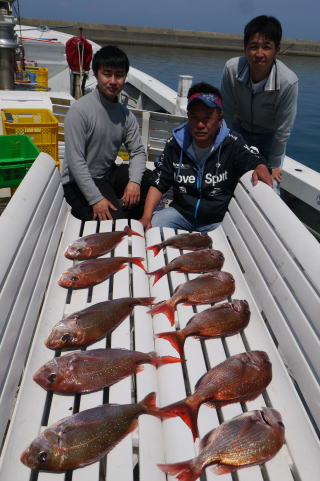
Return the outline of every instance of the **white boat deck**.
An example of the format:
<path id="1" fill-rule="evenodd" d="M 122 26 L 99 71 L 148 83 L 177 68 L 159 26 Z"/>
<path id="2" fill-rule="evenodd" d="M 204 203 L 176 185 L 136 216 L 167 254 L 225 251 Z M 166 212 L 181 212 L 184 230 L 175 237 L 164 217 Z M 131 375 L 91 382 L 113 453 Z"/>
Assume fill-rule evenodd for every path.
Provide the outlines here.
<path id="1" fill-rule="evenodd" d="M 75 411 L 87 409 L 105 402 L 124 404 L 139 401 L 151 391 L 157 392 L 157 405 L 163 406 L 181 399 L 193 391 L 195 383 L 206 371 L 231 355 L 248 350 L 264 349 L 272 360 L 273 378 L 267 390 L 255 400 L 247 403 L 229 405 L 217 410 L 204 406 L 200 408 L 198 422 L 201 437 L 224 420 L 228 420 L 246 410 L 259 409 L 265 405 L 274 407 L 281 412 L 286 429 L 287 443 L 273 459 L 264 465 L 239 470 L 236 475 L 223 475 L 224 481 L 317 481 L 320 470 L 319 441 L 268 329 L 226 236 L 229 222 L 212 233 L 213 247 L 222 251 L 225 256 L 224 270 L 232 273 L 236 282 L 236 290 L 232 298 L 248 300 L 251 311 L 251 320 L 243 333 L 224 339 L 209 340 L 202 342 L 188 337 L 185 346 L 186 365 L 172 364 L 156 369 L 150 365 L 145 365 L 144 371 L 101 392 L 77 396 L 64 396 L 48 394 L 32 380 L 33 373 L 44 363 L 53 357 L 54 353 L 45 347 L 44 342 L 53 325 L 65 315 L 101 301 L 126 296 L 142 297 L 151 295 L 160 300 L 170 297 L 175 287 L 194 275 L 171 273 L 163 278 L 153 287 L 143 270 L 136 266 L 119 271 L 112 278 L 90 289 L 74 290 L 70 293 L 56 284 L 58 277 L 72 262 L 63 256 L 64 248 L 81 234 L 81 222 L 68 214 L 39 321 L 37 326 L 15 409 L 2 453 L 0 465 L 1 481 L 36 481 L 64 480 L 81 481 L 120 481 L 165 481 L 166 477 L 157 467 L 157 463 L 182 461 L 196 456 L 199 440 L 194 443 L 189 429 L 179 417 L 162 421 L 150 416 L 140 416 L 137 430 L 122 441 L 102 462 L 65 474 L 33 472 L 19 461 L 20 454 L 42 429 Z M 178 355 L 167 341 L 155 338 L 153 334 L 174 329 L 162 313 L 152 317 L 147 312 L 148 308 L 140 306 L 111 335 L 89 347 L 123 347 L 149 352 L 155 349 L 159 355 Z M 135 236 L 125 238 L 115 250 L 113 255 L 147 257 L 145 264 L 149 271 L 155 270 L 180 254 L 176 249 L 168 248 L 155 257 L 145 248 L 162 240 L 160 229 L 152 229 L 146 233 L 146 239 Z M 176 328 L 183 328 L 192 315 L 208 306 L 189 306 L 179 305 L 176 314 Z M 96 222 L 86 222 L 82 236 L 95 232 Z M 204 478 L 208 481 L 222 478 L 215 475 L 208 469 Z M 100 230 L 107 231 L 113 229 L 111 221 L 100 224 Z M 131 227 L 142 234 L 142 225 L 136 221 L 131 221 Z M 121 231 L 126 224 L 127 220 L 118 220 L 114 228 Z M 174 234 L 173 229 L 163 229 L 164 239 Z"/>

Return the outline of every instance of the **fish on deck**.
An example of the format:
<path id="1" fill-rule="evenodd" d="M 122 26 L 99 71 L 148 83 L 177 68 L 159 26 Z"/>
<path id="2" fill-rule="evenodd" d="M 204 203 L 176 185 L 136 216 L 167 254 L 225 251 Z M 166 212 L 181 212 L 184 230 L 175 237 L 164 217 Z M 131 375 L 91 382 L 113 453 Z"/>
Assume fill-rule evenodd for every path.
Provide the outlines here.
<path id="1" fill-rule="evenodd" d="M 157 464 L 162 471 L 176 477 L 181 481 L 195 481 L 208 466 L 217 474 L 229 473 L 241 468 L 265 463 L 276 455 L 284 443 L 285 430 L 280 413 L 274 409 L 264 407 L 260 410 L 249 411 L 225 422 L 207 434 L 200 442 L 200 451 L 198 456 L 189 460 L 172 464 Z"/>
<path id="2" fill-rule="evenodd" d="M 207 304 L 224 300 L 229 296 L 232 295 L 235 289 L 235 281 L 233 277 L 230 273 L 222 271 L 215 271 L 215 272 L 199 276 L 194 279 L 181 284 L 176 288 L 171 298 L 155 305 L 148 313 L 155 314 L 162 313 L 166 315 L 173 326 L 174 324 L 174 314 L 177 304 L 182 303 L 187 305 L 200 304 Z"/>
<path id="3" fill-rule="evenodd" d="M 142 237 L 142 235 L 134 231 L 128 226 L 126 226 L 123 231 L 118 231 L 97 233 L 85 236 L 78 239 L 71 243 L 67 248 L 64 254 L 66 258 L 80 260 L 84 260 L 99 257 L 109 252 L 117 246 L 122 241 L 125 236 L 130 236 L 134 235 Z"/>
<path id="4" fill-rule="evenodd" d="M 145 353 L 120 348 L 116 349 L 94 349 L 85 351 L 75 352 L 54 358 L 38 369 L 33 378 L 40 386 L 47 390 L 62 394 L 78 394 L 94 392 L 110 386 L 129 376 L 142 371 L 143 367 L 142 364 L 148 363 L 158 367 L 167 364 L 181 362 L 181 359 L 169 356 L 157 356 L 156 352 Z"/>
<path id="5" fill-rule="evenodd" d="M 117 257 L 86 260 L 71 267 L 64 272 L 59 279 L 58 283 L 61 287 L 68 288 L 79 289 L 93 286 L 104 281 L 112 275 L 126 267 L 126 263 L 132 263 L 138 266 L 146 272 L 145 268 L 142 263 L 144 259 L 140 257 Z"/>
<path id="6" fill-rule="evenodd" d="M 168 340 L 171 344 L 179 353 L 182 358 L 184 357 L 184 345 L 187 338 L 192 336 L 200 340 L 231 336 L 240 332 L 248 325 L 250 318 L 250 310 L 247 300 L 235 300 L 231 302 L 223 303 L 207 309 L 196 314 L 190 319 L 184 328 L 180 330 L 160 333 L 155 335 L 156 337 Z"/>
<path id="7" fill-rule="evenodd" d="M 61 320 L 54 326 L 45 343 L 49 349 L 70 349 L 85 346 L 102 338 L 119 326 L 122 321 L 133 312 L 134 306 L 150 306 L 154 301 L 154 297 L 138 298 L 125 297 L 98 303 L 79 311 L 73 313 Z"/>
<path id="8" fill-rule="evenodd" d="M 196 250 L 210 248 L 212 247 L 212 240 L 210 236 L 206 233 L 187 233 L 183 234 L 178 234 L 169 238 L 162 242 L 158 244 L 151 246 L 147 247 L 147 250 L 152 250 L 155 256 L 165 247 L 169 246 L 177 249 L 194 251 Z"/>
<path id="9" fill-rule="evenodd" d="M 98 461 L 109 452 L 127 435 L 137 427 L 138 417 L 143 414 L 159 417 L 158 409 L 155 403 L 155 393 L 150 393 L 137 404 L 120 405 L 116 404 L 105 404 L 91 409 L 85 410 L 71 416 L 64 418 L 46 429 L 30 445 L 21 455 L 21 460 L 28 468 L 53 472 L 61 472 L 82 467 Z"/>
<path id="10" fill-rule="evenodd" d="M 197 420 L 199 408 L 201 404 L 206 403 L 211 407 L 218 408 L 236 402 L 243 402 L 255 399 L 268 385 L 272 379 L 272 365 L 266 352 L 262 351 L 251 351 L 234 355 L 211 369 L 199 379 L 195 387 L 195 392 L 190 396 L 183 400 L 161 408 L 161 413 L 164 413 L 166 417 L 171 416 L 180 416 L 183 421 L 189 426 L 193 434 L 194 440 L 198 435 Z"/>
<path id="11" fill-rule="evenodd" d="M 222 252 L 217 250 L 210 249 L 200 250 L 181 255 L 172 260 L 170 263 L 155 271 L 148 273 L 154 276 L 154 281 L 153 285 L 163 276 L 171 271 L 175 271 L 185 273 L 199 273 L 210 272 L 221 269 L 225 260 Z"/>

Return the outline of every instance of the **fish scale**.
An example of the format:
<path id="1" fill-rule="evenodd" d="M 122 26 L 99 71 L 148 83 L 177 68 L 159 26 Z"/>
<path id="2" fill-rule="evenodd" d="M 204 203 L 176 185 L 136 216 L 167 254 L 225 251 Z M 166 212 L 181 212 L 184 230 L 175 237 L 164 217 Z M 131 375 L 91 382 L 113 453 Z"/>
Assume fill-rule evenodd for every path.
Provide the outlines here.
<path id="1" fill-rule="evenodd" d="M 242 414 L 230 420 L 225 422 L 207 434 L 200 442 L 200 450 L 199 454 L 196 458 L 177 463 L 169 464 L 159 464 L 158 466 L 162 471 L 171 475 L 175 475 L 181 481 L 193 481 L 199 477 L 205 468 L 212 466 L 213 471 L 217 474 L 225 474 L 247 466 L 251 466 L 263 463 L 272 458 L 279 450 L 284 443 L 284 427 L 279 412 L 270 408 L 263 408 L 262 411 L 253 411 Z"/>
<path id="2" fill-rule="evenodd" d="M 271 382 L 272 376 L 272 366 L 267 354 L 263 351 L 252 351 L 238 354 L 229 358 L 211 369 L 199 379 L 196 384 L 194 393 L 185 399 L 161 408 L 160 412 L 168 416 L 180 416 L 183 421 L 189 426 L 193 434 L 194 440 L 198 434 L 197 420 L 199 408 L 201 404 L 206 403 L 213 407 L 217 408 L 232 403 L 249 400 L 258 396 L 267 386 Z"/>
<path id="3" fill-rule="evenodd" d="M 134 235 L 142 237 L 142 235 L 134 231 L 128 226 L 126 226 L 123 231 L 103 232 L 88 235 L 78 239 L 68 246 L 64 255 L 70 259 L 82 260 L 94 258 L 104 255 L 116 247 L 122 240 L 126 236 L 130 236 Z"/>
<path id="4" fill-rule="evenodd" d="M 157 367 L 167 364 L 181 362 L 181 358 L 176 358 L 169 356 L 156 356 L 156 352 L 146 353 L 124 349 L 93 349 L 88 351 L 82 351 L 65 355 L 55 358 L 44 365 L 34 374 L 33 379 L 45 389 L 58 393 L 67 394 L 76 394 L 92 392 L 99 390 L 112 385 L 130 375 L 137 373 L 144 368 L 141 365 L 149 363 Z"/>
<path id="5" fill-rule="evenodd" d="M 31 444 L 21 455 L 21 461 L 30 468 L 54 472 L 60 472 L 85 466 L 99 460 L 114 448 L 113 447 L 136 427 L 138 417 L 142 414 L 147 414 L 159 417 L 155 402 L 155 393 L 150 393 L 143 400 L 136 404 L 119 405 L 115 404 L 108 404 L 89 409 L 63 419 L 49 427 L 37 438 Z"/>

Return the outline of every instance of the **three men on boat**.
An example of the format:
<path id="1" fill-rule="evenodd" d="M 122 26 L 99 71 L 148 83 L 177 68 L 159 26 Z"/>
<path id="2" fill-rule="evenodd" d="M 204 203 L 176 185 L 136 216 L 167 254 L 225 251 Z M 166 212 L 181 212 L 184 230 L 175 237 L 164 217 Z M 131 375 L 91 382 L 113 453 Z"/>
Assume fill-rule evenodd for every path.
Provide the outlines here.
<path id="1" fill-rule="evenodd" d="M 73 215 L 83 220 L 100 220 L 120 218 L 139 218 L 146 229 L 152 226 L 165 226 L 187 230 L 208 231 L 214 229 L 222 220 L 239 179 L 247 171 L 254 169 L 252 178 L 255 185 L 260 179 L 270 186 L 281 182 L 281 167 L 285 153 L 286 142 L 290 134 L 296 113 L 298 80 L 294 73 L 276 58 L 279 51 L 282 33 L 281 24 L 277 19 L 263 15 L 255 18 L 245 26 L 244 36 L 245 56 L 232 59 L 226 63 L 222 78 L 222 93 L 210 84 L 202 83 L 194 85 L 188 92 L 188 121 L 173 132 L 153 173 L 146 171 L 146 157 L 135 117 L 131 112 L 118 102 L 118 96 L 123 88 L 130 64 L 125 53 L 116 47 L 103 47 L 94 55 L 92 67 L 97 79 L 97 89 L 72 105 L 65 121 L 66 154 L 62 170 L 62 181 L 66 199 L 71 206 Z M 115 160 L 123 142 L 131 157 L 129 165 L 115 166 Z M 154 212 L 162 197 L 171 187 L 173 191 L 173 201 L 169 208 Z"/>

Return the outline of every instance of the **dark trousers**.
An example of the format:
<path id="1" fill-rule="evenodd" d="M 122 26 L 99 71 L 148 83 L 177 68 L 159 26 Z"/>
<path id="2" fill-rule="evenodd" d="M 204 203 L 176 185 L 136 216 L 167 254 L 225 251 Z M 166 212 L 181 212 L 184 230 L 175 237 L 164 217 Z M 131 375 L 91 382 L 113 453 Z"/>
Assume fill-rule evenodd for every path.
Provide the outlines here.
<path id="1" fill-rule="evenodd" d="M 127 164 L 122 164 L 119 166 L 114 166 L 103 178 L 93 179 L 98 188 L 103 196 L 117 207 L 117 211 L 109 209 L 113 219 L 130 218 L 139 220 L 143 213 L 144 205 L 146 197 L 150 184 L 152 173 L 149 169 L 144 172 L 141 183 L 141 188 L 140 203 L 130 208 L 122 207 L 120 200 L 123 195 L 125 188 L 129 181 L 129 168 Z M 93 210 L 80 190 L 77 184 L 72 182 L 63 185 L 64 193 L 67 202 L 71 207 L 71 213 L 77 218 L 81 220 L 93 220 Z"/>

